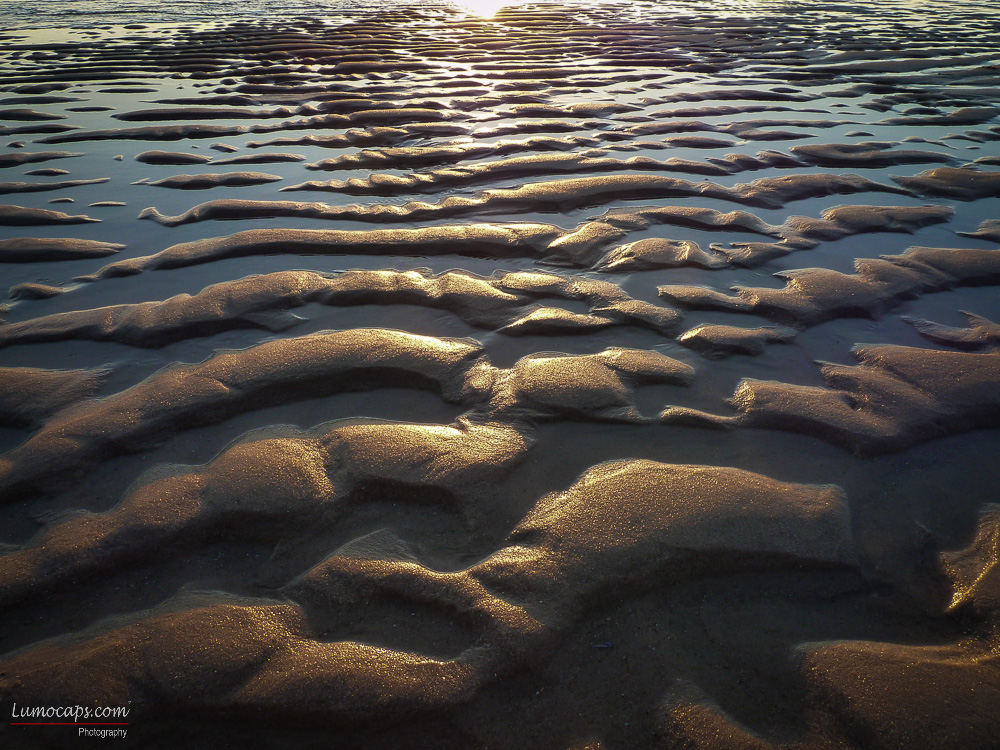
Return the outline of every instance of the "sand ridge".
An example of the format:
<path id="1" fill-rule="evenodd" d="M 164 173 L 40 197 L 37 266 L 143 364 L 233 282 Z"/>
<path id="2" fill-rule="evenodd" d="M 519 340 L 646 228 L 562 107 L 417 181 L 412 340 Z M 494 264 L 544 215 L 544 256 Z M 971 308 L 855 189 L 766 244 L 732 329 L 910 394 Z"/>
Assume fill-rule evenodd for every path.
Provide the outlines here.
<path id="1" fill-rule="evenodd" d="M 0 325 L 0 703 L 21 705 L 132 705 L 128 734 L 135 746 L 596 749 L 993 747 L 997 734 L 995 457 L 1000 427 L 998 192 L 1000 16 L 973 1 L 732 3 L 564 0 L 477 10 L 456 3 L 218 4 L 78 8 L 56 20 L 58 2 L 12 4 L 0 51 L 0 190 L 18 203 L 0 206 L 0 264 L 8 294 Z M 10 727 L 14 745 L 47 737 Z"/>

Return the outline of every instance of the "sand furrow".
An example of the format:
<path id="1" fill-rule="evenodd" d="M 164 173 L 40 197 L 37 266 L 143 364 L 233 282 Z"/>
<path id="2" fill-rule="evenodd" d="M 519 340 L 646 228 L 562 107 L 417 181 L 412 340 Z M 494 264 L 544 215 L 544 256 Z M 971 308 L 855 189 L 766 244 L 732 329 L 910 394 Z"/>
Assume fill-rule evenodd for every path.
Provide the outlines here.
<path id="1" fill-rule="evenodd" d="M 508 545 L 473 567 L 453 573 L 437 573 L 415 564 L 331 556 L 288 588 L 289 595 L 318 607 L 341 607 L 370 591 L 441 606 L 483 633 L 483 642 L 444 662 L 350 641 L 319 643 L 298 606 L 286 603 L 244 602 L 175 608 L 174 612 L 152 613 L 128 625 L 95 630 L 80 646 L 55 640 L 5 661 L 5 694 L 16 680 L 20 695 L 72 703 L 83 684 L 52 678 L 57 667 L 99 652 L 101 672 L 89 674 L 85 689 L 107 701 L 206 702 L 221 710 L 255 708 L 308 717 L 316 712 L 350 721 L 369 721 L 454 704 L 495 679 L 542 659 L 559 634 L 584 613 L 614 593 L 743 570 L 791 566 L 849 566 L 855 563 L 846 507 L 837 488 L 784 484 L 760 475 L 730 469 L 624 461 L 595 466 L 567 491 L 543 497 L 508 539 Z M 209 476 L 170 480 L 192 500 L 176 523 L 187 524 L 209 509 L 200 500 L 226 501 L 210 494 L 212 472 L 224 470 L 226 458 L 209 466 Z M 294 449 L 294 440 L 244 446 L 266 461 Z M 257 497 L 288 504 L 286 484 L 262 490 Z M 205 651 L 205 638 L 228 644 L 192 666 L 190 654 Z M 320 456 L 298 453 L 290 471 L 318 462 Z M 321 450 L 343 440 L 330 434 L 316 439 Z M 333 488 L 321 471 L 320 495 L 329 498 Z M 116 513 L 144 513 L 140 500 Z M 94 524 L 114 524 L 113 514 L 86 520 Z M 141 697 L 132 684 L 156 685 Z M 166 637 L 175 645 L 168 653 L 157 646 Z M 243 644 L 236 659 L 229 646 L 238 639 Z"/>
<path id="2" fill-rule="evenodd" d="M 149 750 L 192 746 L 417 748 L 863 750 L 870 748 L 993 748 L 1000 731 L 996 661 L 998 512 L 993 506 L 1000 419 L 999 251 L 1000 13 L 976 0 L 735 2 L 555 0 L 537 4 L 376 0 L 166 4 L 23 0 L 5 5 L 0 84 L 1 188 L 24 205 L 0 207 L 0 260 L 10 292 L 0 311 L 0 696 L 14 723 L 58 719 L 24 712 L 43 706 L 120 707 L 111 727 L 5 727 L 13 745 L 63 746 L 70 735 L 121 736 Z"/>
<path id="3" fill-rule="evenodd" d="M 166 226 L 175 226 L 209 220 L 262 218 L 275 216 L 386 222 L 428 220 L 513 211 L 564 211 L 622 200 L 696 197 L 721 200 L 766 208 L 780 208 L 789 202 L 822 196 L 874 191 L 909 195 L 908 191 L 879 183 L 854 175 L 804 174 L 775 178 L 764 178 L 730 188 L 708 182 L 696 182 L 670 177 L 635 175 L 584 177 L 533 183 L 514 188 L 487 190 L 474 198 L 450 197 L 436 203 L 412 202 L 402 205 L 332 206 L 327 204 L 284 201 L 245 201 L 219 200 L 203 203 L 179 215 L 167 216 L 152 208 L 145 209 L 140 216 Z"/>
<path id="4" fill-rule="evenodd" d="M 115 342 L 145 348 L 156 348 L 187 338 L 213 335 L 231 329 L 260 328 L 279 333 L 304 321 L 290 310 L 313 302 L 331 306 L 412 304 L 448 310 L 470 325 L 515 334 L 542 333 L 534 315 L 540 311 L 535 300 L 547 298 L 585 302 L 604 325 L 638 325 L 670 336 L 680 316 L 673 309 L 635 300 L 613 285 L 580 278 L 537 273 L 536 288 L 527 288 L 519 281 L 524 274 L 496 272 L 490 279 L 460 272 L 447 272 L 436 276 L 416 271 L 402 272 L 353 270 L 333 276 L 304 271 L 284 271 L 211 285 L 195 295 L 184 294 L 162 301 L 127 304 L 60 313 L 0 325 L 0 347 L 75 339 Z M 20 286 L 21 297 L 44 295 L 44 291 Z"/>
<path id="5" fill-rule="evenodd" d="M 199 364 L 171 366 L 131 388 L 58 416 L 25 442 L 0 457 L 0 490 L 8 501 L 21 493 L 44 492 L 96 468 L 101 461 L 159 444 L 175 432 L 201 424 L 212 424 L 249 409 L 386 383 L 438 391 L 451 400 L 459 398 L 463 375 L 481 349 L 466 341 L 428 338 L 379 329 L 357 329 L 268 342 L 245 350 L 220 353 Z"/>
<path id="6" fill-rule="evenodd" d="M 867 317 L 875 319 L 904 301 L 925 294 L 948 290 L 958 286 L 996 285 L 1000 280 L 1000 251 L 956 248 L 933 248 L 916 246 L 899 255 L 870 259 L 859 258 L 855 262 L 855 274 L 846 274 L 824 268 L 807 268 L 781 272 L 775 275 L 787 281 L 781 289 L 734 286 L 735 295 L 687 286 L 666 285 L 659 287 L 659 294 L 663 299 L 683 307 L 752 313 L 804 328 L 842 317 Z"/>
<path id="7" fill-rule="evenodd" d="M 664 422 L 720 427 L 746 426 L 791 431 L 825 440 L 863 455 L 896 451 L 936 437 L 1000 425 L 1000 378 L 1000 356 L 996 353 L 958 353 L 890 345 L 858 345 L 851 351 L 861 364 L 852 367 L 825 363 L 821 370 L 827 388 L 745 379 L 739 384 L 731 402 L 738 414 L 731 416 L 718 416 L 680 407 L 667 408 L 660 417 Z"/>

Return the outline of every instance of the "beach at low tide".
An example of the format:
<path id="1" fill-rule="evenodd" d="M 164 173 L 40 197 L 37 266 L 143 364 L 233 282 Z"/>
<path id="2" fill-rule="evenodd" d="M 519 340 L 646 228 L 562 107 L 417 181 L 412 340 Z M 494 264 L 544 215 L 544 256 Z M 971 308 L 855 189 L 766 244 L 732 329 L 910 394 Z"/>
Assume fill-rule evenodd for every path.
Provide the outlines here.
<path id="1" fill-rule="evenodd" d="M 56 707 L 85 707 L 73 720 L 128 747 L 673 749 L 1000 748 L 997 467 L 1000 409 L 1000 12 L 976 2 L 469 3 L 0 3 L 0 273 L 7 296 L 0 326 L 0 696 L 4 748 L 63 748 L 81 740 Z"/>

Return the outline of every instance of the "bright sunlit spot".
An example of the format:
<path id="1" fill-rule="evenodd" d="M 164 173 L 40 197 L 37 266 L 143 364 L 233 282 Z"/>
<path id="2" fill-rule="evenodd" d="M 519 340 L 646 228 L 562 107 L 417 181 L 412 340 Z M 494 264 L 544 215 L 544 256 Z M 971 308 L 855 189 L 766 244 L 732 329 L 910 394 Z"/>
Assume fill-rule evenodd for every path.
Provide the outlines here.
<path id="1" fill-rule="evenodd" d="M 500 8 L 510 4 L 510 0 L 454 0 L 458 7 L 483 18 L 491 18 Z"/>

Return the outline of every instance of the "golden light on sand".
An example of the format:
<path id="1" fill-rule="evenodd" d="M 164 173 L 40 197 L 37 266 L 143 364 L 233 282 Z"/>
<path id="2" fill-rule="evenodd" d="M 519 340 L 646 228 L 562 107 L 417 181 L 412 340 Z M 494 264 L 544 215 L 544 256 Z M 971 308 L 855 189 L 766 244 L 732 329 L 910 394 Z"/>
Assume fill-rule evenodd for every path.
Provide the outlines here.
<path id="1" fill-rule="evenodd" d="M 483 18 L 490 18 L 501 8 L 510 4 L 508 0 L 456 0 L 456 5 L 461 9 L 466 10 Z"/>
<path id="2" fill-rule="evenodd" d="M 160 746 L 155 736 L 205 735 L 220 747 L 408 748 L 688 748 L 692 750 L 893 747 L 1000 750 L 1000 506 L 991 506 L 1000 469 L 1000 96 L 1000 0 L 936 0 L 303 0 L 178 3 L 57 0 L 0 0 L 0 290 L 0 461 L 0 611 L 0 702 L 11 705 L 9 747 L 42 746 L 47 732 Z"/>

